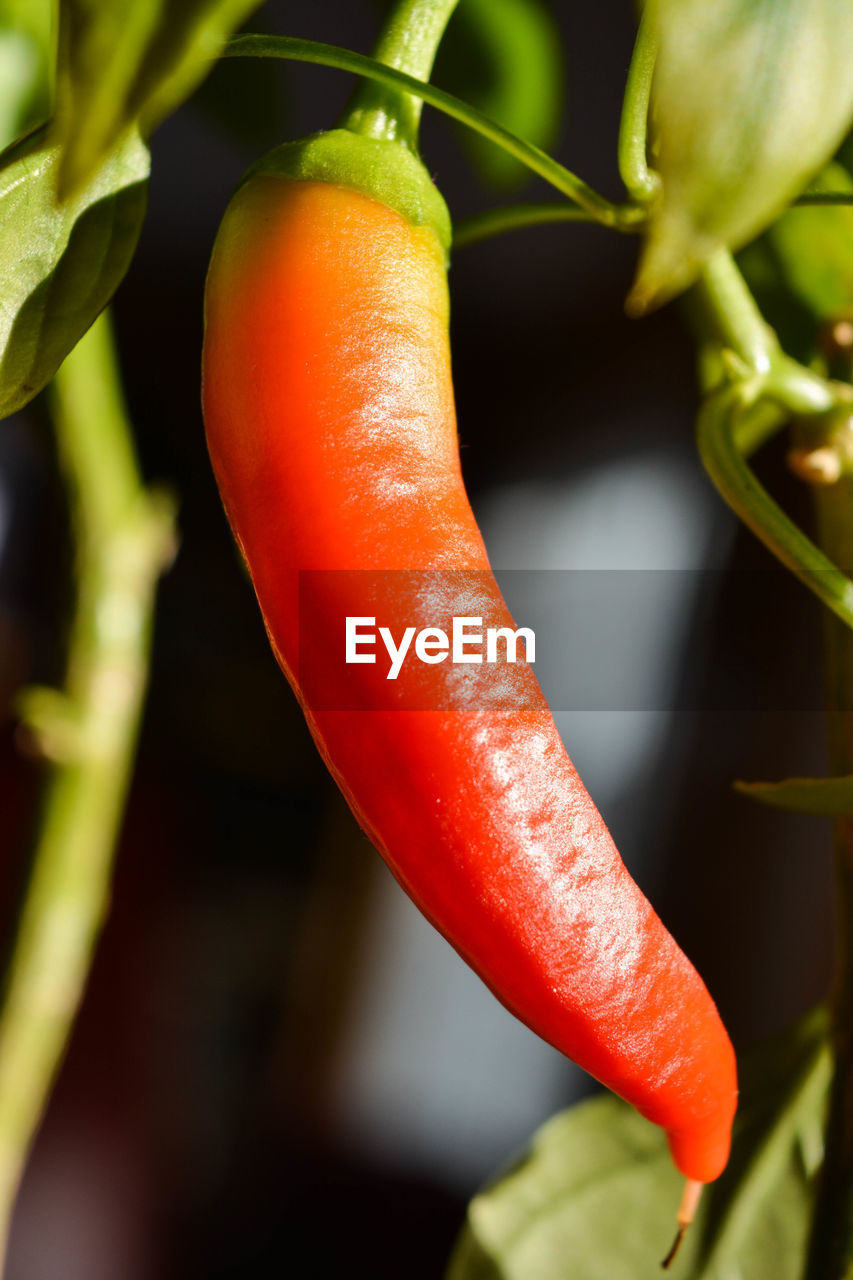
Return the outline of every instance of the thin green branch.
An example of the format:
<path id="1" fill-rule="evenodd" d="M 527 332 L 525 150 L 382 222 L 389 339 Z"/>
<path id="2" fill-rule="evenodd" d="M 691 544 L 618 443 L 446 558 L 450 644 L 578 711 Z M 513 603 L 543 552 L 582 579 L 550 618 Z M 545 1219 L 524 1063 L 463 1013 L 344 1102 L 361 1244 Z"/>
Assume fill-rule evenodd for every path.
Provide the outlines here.
<path id="1" fill-rule="evenodd" d="M 853 192 L 849 191 L 845 192 L 812 192 L 806 191 L 793 201 L 795 206 L 808 206 L 835 205 L 845 206 L 853 204 Z"/>
<path id="2" fill-rule="evenodd" d="M 454 225 L 453 248 L 462 248 L 511 231 L 542 225 L 564 223 L 598 223 L 597 219 L 587 211 L 572 205 L 545 202 L 511 205 L 492 209 L 459 221 Z"/>
<path id="3" fill-rule="evenodd" d="M 647 10 L 642 15 L 627 79 L 618 139 L 618 165 L 621 178 L 632 200 L 641 205 L 649 204 L 657 197 L 661 185 L 659 175 L 650 168 L 648 162 L 648 125 L 650 98 L 657 51 L 657 38 Z"/>
<path id="4" fill-rule="evenodd" d="M 773 331 L 763 318 L 748 287 L 731 254 L 724 250 L 720 250 L 707 261 L 694 291 L 694 296 L 703 308 L 710 324 L 716 329 L 715 337 L 721 345 L 735 354 L 751 374 L 766 374 L 781 351 Z"/>
<path id="5" fill-rule="evenodd" d="M 23 700 L 24 723 L 52 766 L 30 880 L 16 938 L 0 1020 L 0 1250 L 5 1249 L 10 1215 L 23 1165 L 59 1065 L 82 994 L 95 941 L 107 910 L 112 858 L 130 777 L 146 681 L 155 586 L 173 544 L 173 515 L 170 502 L 143 489 L 122 404 L 108 321 L 102 316 L 67 359 L 54 380 L 53 409 L 61 461 L 69 489 L 76 536 L 78 595 L 70 634 L 65 689 L 30 691 Z"/>
<path id="6" fill-rule="evenodd" d="M 850 815 L 853 810 L 853 775 L 826 777 L 790 777 L 774 782 L 736 780 L 733 784 L 734 789 L 744 796 L 769 806 L 808 815 L 833 818 Z"/>
<path id="7" fill-rule="evenodd" d="M 273 57 L 332 67 L 359 75 L 409 92 L 498 145 L 606 226 L 622 229 L 632 227 L 645 219 L 645 213 L 634 205 L 618 205 L 604 197 L 538 147 L 516 136 L 473 107 L 452 95 L 365 56 L 331 45 L 285 36 L 247 34 L 231 38 L 222 55 L 226 57 Z"/>

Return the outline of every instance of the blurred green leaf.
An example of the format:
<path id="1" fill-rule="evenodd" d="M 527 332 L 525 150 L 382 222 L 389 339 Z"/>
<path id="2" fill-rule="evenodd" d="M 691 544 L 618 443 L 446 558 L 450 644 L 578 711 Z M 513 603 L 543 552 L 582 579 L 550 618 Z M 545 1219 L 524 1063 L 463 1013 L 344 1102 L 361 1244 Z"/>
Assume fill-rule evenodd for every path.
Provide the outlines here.
<path id="1" fill-rule="evenodd" d="M 787 284 L 819 321 L 853 308 L 853 206 L 835 205 L 793 207 L 769 230 L 768 235 Z M 853 180 L 842 166 L 834 164 L 827 167 L 810 186 L 811 191 L 853 191 Z"/>
<path id="2" fill-rule="evenodd" d="M 821 778 L 790 778 L 775 783 L 737 781 L 734 785 L 737 791 L 747 797 L 771 806 L 805 814 L 828 817 L 840 817 L 853 815 L 853 776 Z"/>
<path id="3" fill-rule="evenodd" d="M 130 132 L 73 197 L 59 204 L 55 190 L 60 159 L 59 149 L 48 142 L 44 128 L 7 150 L 0 159 L 0 418 L 20 408 L 42 389 L 109 300 L 125 273 L 135 250 L 145 213 L 150 159 L 146 145 Z"/>
<path id="4" fill-rule="evenodd" d="M 64 192 L 86 181 L 95 167 L 129 128 L 138 124 L 145 136 L 189 94 L 210 68 L 227 37 L 258 4 L 257 0 L 100 0 L 61 0 L 60 11 L 56 126 L 53 141 L 65 147 L 60 180 Z"/>
<path id="5" fill-rule="evenodd" d="M 552 16 L 541 0 L 463 0 L 455 13 L 441 47 L 436 66 L 436 80 L 527 141 L 549 151 L 556 139 L 563 103 L 563 73 L 559 32 Z M 529 176 L 529 171 L 512 156 L 465 128 L 460 134 L 480 173 L 491 183 L 505 189 L 522 184 Z"/>
<path id="6" fill-rule="evenodd" d="M 44 121 L 49 114 L 52 53 L 50 0 L 0 0 L 0 148 L 7 146 L 29 128 Z"/>
<path id="7" fill-rule="evenodd" d="M 630 303 L 632 310 L 646 310 L 680 291 L 694 280 L 707 257 L 720 247 L 738 248 L 765 228 L 833 155 L 853 117 L 853 6 L 846 0 L 653 0 L 650 14 L 658 31 L 659 53 L 653 91 L 653 115 L 656 131 L 656 165 L 663 179 L 663 196 L 655 210 Z"/>
<path id="8" fill-rule="evenodd" d="M 466 1225 L 450 1262 L 447 1280 L 635 1280 L 660 1275 L 659 1264 L 671 1241 L 683 1182 L 671 1163 L 663 1132 L 612 1095 L 603 1095 L 560 1114 L 538 1131 L 528 1152 L 506 1173 L 471 1202 Z M 822 1120 L 830 1075 L 826 1016 L 819 1009 L 784 1035 L 746 1055 L 741 1065 L 741 1100 L 730 1163 L 722 1178 L 705 1191 L 697 1220 L 687 1234 L 673 1272 L 694 1280 L 799 1280 L 807 1238 L 811 1180 L 822 1158 Z"/>

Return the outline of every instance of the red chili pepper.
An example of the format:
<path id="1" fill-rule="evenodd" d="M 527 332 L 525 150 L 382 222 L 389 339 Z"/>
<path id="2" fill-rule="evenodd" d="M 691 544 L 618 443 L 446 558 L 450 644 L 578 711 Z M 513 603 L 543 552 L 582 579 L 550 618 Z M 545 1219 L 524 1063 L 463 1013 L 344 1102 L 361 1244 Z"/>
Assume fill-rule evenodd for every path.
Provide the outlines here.
<path id="1" fill-rule="evenodd" d="M 344 665 L 344 620 L 372 617 L 398 640 L 407 628 L 445 627 L 454 616 L 477 616 L 485 626 L 515 627 L 491 572 L 461 477 L 451 379 L 445 266 L 451 231 L 447 210 L 416 154 L 418 100 L 366 86 L 340 129 L 277 149 L 252 170 L 230 204 L 217 239 L 207 282 L 203 398 L 208 445 L 229 520 L 250 571 L 275 654 L 299 698 L 316 743 L 358 820 L 416 904 L 516 1016 L 665 1129 L 676 1165 L 689 1179 L 679 1215 L 679 1237 L 693 1214 L 700 1183 L 716 1179 L 727 1162 L 737 1089 L 733 1050 L 706 988 L 631 878 L 561 742 L 547 705 L 528 663 L 492 668 L 457 667 L 428 645 L 390 681 L 379 664 Z M 399 0 L 375 56 L 424 80 L 454 0 Z"/>
<path id="2" fill-rule="evenodd" d="M 518 1018 L 665 1129 L 676 1165 L 690 1180 L 713 1181 L 726 1165 L 736 1096 L 735 1060 L 728 1038 L 703 982 L 631 879 L 599 814 L 570 762 L 529 665 L 504 668 L 503 703 L 473 702 L 449 661 L 420 668 L 417 689 L 436 700 L 430 710 L 411 710 L 380 666 L 344 667 L 339 643 L 345 615 L 386 616 L 396 631 L 458 610 L 461 589 L 452 574 L 424 601 L 424 576 L 402 570 L 475 570 L 478 614 L 506 626 L 510 622 L 463 487 L 457 442 L 448 345 L 443 214 L 424 174 L 417 195 L 395 203 L 387 185 L 362 177 L 382 170 L 390 143 L 355 137 L 340 130 L 276 152 L 239 188 L 219 231 L 207 284 L 203 398 L 208 445 L 228 516 L 251 573 L 274 651 L 301 702 L 316 743 L 357 818 L 412 899 Z M 312 630 L 300 634 L 300 571 L 365 571 L 313 579 Z M 313 670 L 329 677 L 320 699 L 308 700 L 299 671 L 310 648 Z M 358 157 L 359 191 L 335 161 L 336 149 Z M 346 681 L 357 682 L 370 710 L 346 708 Z"/>

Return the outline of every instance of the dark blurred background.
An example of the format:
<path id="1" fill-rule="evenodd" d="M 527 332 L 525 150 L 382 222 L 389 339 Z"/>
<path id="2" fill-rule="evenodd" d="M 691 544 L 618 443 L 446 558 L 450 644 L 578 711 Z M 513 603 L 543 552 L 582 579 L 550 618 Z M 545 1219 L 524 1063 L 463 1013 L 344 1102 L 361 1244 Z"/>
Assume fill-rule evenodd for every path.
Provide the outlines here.
<path id="1" fill-rule="evenodd" d="M 24 1181 L 14 1225 L 7 1280 L 211 1280 L 240 1275 L 440 1277 L 470 1194 L 515 1154 L 539 1122 L 595 1086 L 510 1017 L 402 896 L 338 796 L 269 651 L 255 602 L 226 527 L 205 452 L 198 388 L 204 271 L 220 217 L 240 173 L 270 145 L 334 124 L 351 90 L 351 77 L 324 68 L 236 61 L 220 65 L 200 92 L 154 135 L 150 212 L 135 261 L 114 305 L 127 395 L 146 475 L 180 497 L 181 551 L 160 592 L 151 693 L 133 790 L 118 856 L 114 899 L 82 1015 Z M 669 571 L 665 609 L 635 613 L 616 600 L 603 618 L 586 618 L 584 661 L 609 672 L 633 663 L 637 705 L 558 712 L 566 744 L 633 872 L 704 976 L 739 1046 L 779 1029 L 825 993 L 831 954 L 828 836 L 823 823 L 764 810 L 733 794 L 730 780 L 823 771 L 817 608 L 799 587 L 785 591 L 766 554 L 729 516 L 702 473 L 691 438 L 696 399 L 691 347 L 675 307 L 637 323 L 622 314 L 637 245 L 597 228 L 566 226 L 519 232 L 458 252 L 451 270 L 453 352 L 465 476 L 496 570 Z M 44 411 L 37 404 L 0 431 L 0 799 L 4 926 L 11 918 L 36 809 L 38 772 L 15 748 L 12 696 L 24 681 L 59 679 L 71 569 L 67 519 Z M 550 6 L 565 62 L 565 102 L 555 154 L 601 190 L 619 196 L 614 147 L 634 20 L 625 0 L 583 6 L 557 0 Z M 506 197 L 480 179 L 452 126 L 426 109 L 421 149 L 457 218 L 511 198 L 549 198 L 536 181 Z M 274 0 L 249 25 L 369 51 L 382 6 L 329 0 L 303 5 Z M 507 574 L 506 591 L 518 618 L 537 608 L 555 628 L 571 618 L 571 597 L 542 598 L 549 574 Z M 804 522 L 807 501 L 784 471 L 781 447 L 761 458 L 762 474 Z M 435 82 L 460 90 L 476 62 L 461 36 L 439 62 Z M 739 571 L 760 572 L 761 591 L 745 591 Z M 563 708 L 558 671 L 546 691 Z"/>

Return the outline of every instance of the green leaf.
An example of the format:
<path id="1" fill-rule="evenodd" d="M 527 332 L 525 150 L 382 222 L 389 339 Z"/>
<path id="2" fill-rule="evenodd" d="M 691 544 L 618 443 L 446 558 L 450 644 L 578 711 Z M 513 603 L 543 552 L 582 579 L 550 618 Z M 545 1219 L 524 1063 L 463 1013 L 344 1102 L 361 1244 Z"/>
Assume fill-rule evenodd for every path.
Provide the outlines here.
<path id="1" fill-rule="evenodd" d="M 740 794 L 768 805 L 799 813 L 833 818 L 853 815 L 853 775 L 823 778 L 808 778 L 794 777 L 776 782 L 752 782 L 736 781 L 733 785 Z"/>
<path id="2" fill-rule="evenodd" d="M 558 30 L 551 14 L 539 0 L 465 0 L 458 7 L 442 44 L 436 64 L 436 78 L 509 130 L 548 151 L 555 142 L 563 104 L 563 74 Z M 465 129 L 461 136 L 480 172 L 492 184 L 505 189 L 521 184 L 530 174 L 518 160 Z"/>
<path id="3" fill-rule="evenodd" d="M 793 207 L 769 230 L 768 236 L 787 285 L 819 321 L 853 309 L 853 206 L 835 205 Z M 853 198 L 853 180 L 842 166 L 835 164 L 826 167 L 809 189 L 817 192 L 826 191 L 849 192 Z"/>
<path id="4" fill-rule="evenodd" d="M 0 165 L 0 418 L 20 408 L 45 386 L 65 357 L 108 302 L 130 264 L 145 214 L 150 157 L 139 136 L 129 132 L 76 195 L 60 204 L 55 193 L 60 152 L 47 141 L 43 129 L 3 153 Z"/>
<path id="5" fill-rule="evenodd" d="M 51 51 L 51 0 L 0 0 L 0 148 L 7 146 L 28 129 L 46 119 L 49 113 Z"/>
<path id="6" fill-rule="evenodd" d="M 660 1274 L 658 1265 L 672 1238 L 683 1181 L 672 1165 L 663 1132 L 615 1097 L 606 1094 L 561 1113 L 542 1128 L 521 1160 L 471 1202 L 466 1224 L 451 1260 L 447 1280 L 636 1280 Z M 673 1273 L 696 1280 L 799 1280 L 808 1231 L 811 1180 L 822 1157 L 822 1121 L 830 1075 L 826 1016 L 820 1009 L 773 1042 L 744 1056 L 741 1066 L 741 1100 L 730 1163 L 722 1178 L 705 1191 L 696 1222 L 687 1233 Z"/>
<path id="7" fill-rule="evenodd" d="M 831 157 L 841 141 L 853 115 L 853 4 L 842 0 L 650 0 L 660 45 L 651 106 L 656 127 L 657 167 L 663 179 L 663 194 L 654 214 L 629 306 L 636 311 L 648 309 L 685 288 L 694 280 L 708 257 L 721 247 L 739 248 L 766 227 Z"/>
<path id="8" fill-rule="evenodd" d="M 145 136 L 190 93 L 211 67 L 227 37 L 258 4 L 256 0 L 124 0 L 61 0 L 60 14 L 56 128 L 53 141 L 65 147 L 61 177 L 64 192 L 81 184 L 129 127 L 138 124 Z"/>

